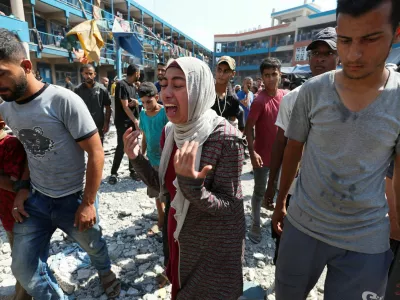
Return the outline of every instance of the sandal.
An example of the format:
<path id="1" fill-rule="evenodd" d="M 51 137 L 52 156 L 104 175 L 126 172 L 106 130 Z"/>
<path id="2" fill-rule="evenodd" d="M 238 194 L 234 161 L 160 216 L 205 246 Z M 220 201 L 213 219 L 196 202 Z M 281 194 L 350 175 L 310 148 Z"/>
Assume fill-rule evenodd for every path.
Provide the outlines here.
<path id="1" fill-rule="evenodd" d="M 118 297 L 121 291 L 121 282 L 117 278 L 114 272 L 110 271 L 111 272 L 107 275 L 103 276 L 99 276 L 102 286 L 109 300 L 110 299 L 114 299 Z"/>
<path id="2" fill-rule="evenodd" d="M 149 231 L 148 230 L 147 234 L 149 237 L 153 237 L 161 232 L 161 228 L 158 228 L 160 227 L 156 224 L 157 225 L 153 225 Z"/>
<path id="3" fill-rule="evenodd" d="M 166 286 L 169 282 L 169 281 L 164 271 L 163 273 L 160 273 L 162 274 L 157 275 L 156 279 L 158 283 L 160 289 Z"/>

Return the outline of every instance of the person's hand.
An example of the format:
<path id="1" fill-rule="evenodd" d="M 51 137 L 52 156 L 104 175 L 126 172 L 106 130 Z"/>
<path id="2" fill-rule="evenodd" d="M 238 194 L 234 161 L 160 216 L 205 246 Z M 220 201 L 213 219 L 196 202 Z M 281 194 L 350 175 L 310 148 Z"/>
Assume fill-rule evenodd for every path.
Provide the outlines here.
<path id="1" fill-rule="evenodd" d="M 250 154 L 251 161 L 253 168 L 261 168 L 263 166 L 263 162 L 261 156 L 257 154 L 254 150 L 254 152 Z"/>
<path id="2" fill-rule="evenodd" d="M 137 158 L 140 152 L 140 147 L 138 139 L 140 132 L 139 130 L 133 131 L 132 132 L 132 128 L 128 128 L 126 132 L 125 132 L 123 136 L 124 146 L 124 151 L 127 155 L 129 159 L 133 160 Z"/>
<path id="3" fill-rule="evenodd" d="M 206 166 L 198 173 L 195 169 L 196 154 L 197 154 L 199 143 L 194 141 L 190 142 L 190 143 L 186 141 L 182 147 L 182 148 L 177 150 L 175 155 L 174 160 L 175 173 L 182 176 L 195 179 L 201 178 L 202 179 L 206 178 L 207 174 L 212 168 L 211 164 Z"/>
<path id="4" fill-rule="evenodd" d="M 268 184 L 267 189 L 265 193 L 263 201 L 262 206 L 267 209 L 271 209 L 271 205 L 273 202 L 273 201 L 275 194 L 275 188 L 274 184 Z"/>
<path id="5" fill-rule="evenodd" d="M 29 214 L 25 211 L 24 206 L 24 202 L 28 199 L 29 195 L 29 190 L 27 189 L 22 189 L 20 190 L 19 190 L 15 197 L 13 206 L 12 215 L 14 218 L 16 222 L 21 223 L 24 221 L 23 217 L 29 217 Z"/>
<path id="6" fill-rule="evenodd" d="M 130 100 L 131 100 L 128 104 L 128 105 L 130 108 L 134 107 L 139 106 L 139 101 L 136 99 L 131 98 Z"/>
<path id="7" fill-rule="evenodd" d="M 109 132 L 110 126 L 110 125 L 106 123 L 105 125 L 104 123 L 103 130 L 103 134 L 105 134 Z"/>
<path id="8" fill-rule="evenodd" d="M 96 224 L 96 209 L 94 205 L 95 204 L 88 204 L 84 202 L 82 202 L 78 208 L 78 209 L 75 214 L 74 227 L 79 228 L 77 229 L 81 232 L 91 228 Z"/>
<path id="9" fill-rule="evenodd" d="M 243 84 L 243 90 L 247 95 L 249 91 L 249 88 L 247 84 L 247 82 Z"/>
<path id="10" fill-rule="evenodd" d="M 281 235 L 283 231 L 283 221 L 287 213 L 286 208 L 285 206 L 281 207 L 277 204 L 277 205 L 274 210 L 272 217 L 272 224 L 275 231 L 278 235 Z"/>
<path id="11" fill-rule="evenodd" d="M 136 118 L 133 122 L 135 126 L 135 129 L 138 130 L 139 130 L 140 126 L 139 128 L 139 122 Z"/>

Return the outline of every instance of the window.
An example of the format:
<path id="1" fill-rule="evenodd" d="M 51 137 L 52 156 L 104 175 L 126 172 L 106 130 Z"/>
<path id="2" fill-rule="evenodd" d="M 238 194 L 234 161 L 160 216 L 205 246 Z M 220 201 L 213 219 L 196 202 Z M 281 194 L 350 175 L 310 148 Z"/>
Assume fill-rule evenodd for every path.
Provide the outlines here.
<path id="1" fill-rule="evenodd" d="M 307 48 L 305 45 L 304 47 L 300 47 L 296 48 L 295 62 L 296 61 L 304 61 L 308 59 L 307 54 L 306 48 Z"/>

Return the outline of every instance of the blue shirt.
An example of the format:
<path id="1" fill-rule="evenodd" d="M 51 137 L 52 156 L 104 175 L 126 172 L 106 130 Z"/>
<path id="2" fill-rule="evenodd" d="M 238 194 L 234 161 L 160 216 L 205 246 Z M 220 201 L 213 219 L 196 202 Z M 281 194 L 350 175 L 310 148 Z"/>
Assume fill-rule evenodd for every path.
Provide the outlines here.
<path id="1" fill-rule="evenodd" d="M 139 125 L 140 129 L 144 134 L 146 139 L 147 151 L 147 156 L 152 166 L 159 166 L 160 162 L 161 154 L 160 142 L 162 131 L 164 127 L 168 122 L 164 107 L 162 107 L 160 111 L 154 116 L 148 116 L 143 108 L 140 114 L 140 123 Z"/>
<path id="2" fill-rule="evenodd" d="M 251 104 L 252 104 L 254 99 L 254 95 L 250 90 L 249 93 L 249 106 L 247 107 L 240 103 L 240 106 L 243 108 L 245 117 L 245 120 L 246 122 L 250 111 Z M 238 98 L 240 101 L 245 99 L 246 97 L 246 93 L 242 90 L 237 93 Z"/>

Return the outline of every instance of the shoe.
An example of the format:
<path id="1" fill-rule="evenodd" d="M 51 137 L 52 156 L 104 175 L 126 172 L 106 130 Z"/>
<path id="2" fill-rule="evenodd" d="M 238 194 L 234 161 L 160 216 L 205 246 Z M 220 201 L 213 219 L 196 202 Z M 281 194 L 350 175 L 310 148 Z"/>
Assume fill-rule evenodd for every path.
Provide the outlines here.
<path id="1" fill-rule="evenodd" d="M 140 182 L 138 181 L 142 181 L 138 175 L 137 173 L 130 173 L 130 177 L 134 180 Z"/>
<path id="2" fill-rule="evenodd" d="M 262 238 L 261 233 L 261 227 L 253 224 L 249 233 L 248 234 L 249 239 L 255 244 L 259 244 L 260 243 Z"/>
<path id="3" fill-rule="evenodd" d="M 109 184 L 114 185 L 117 183 L 118 179 L 117 180 L 117 175 L 111 175 L 108 181 Z"/>

